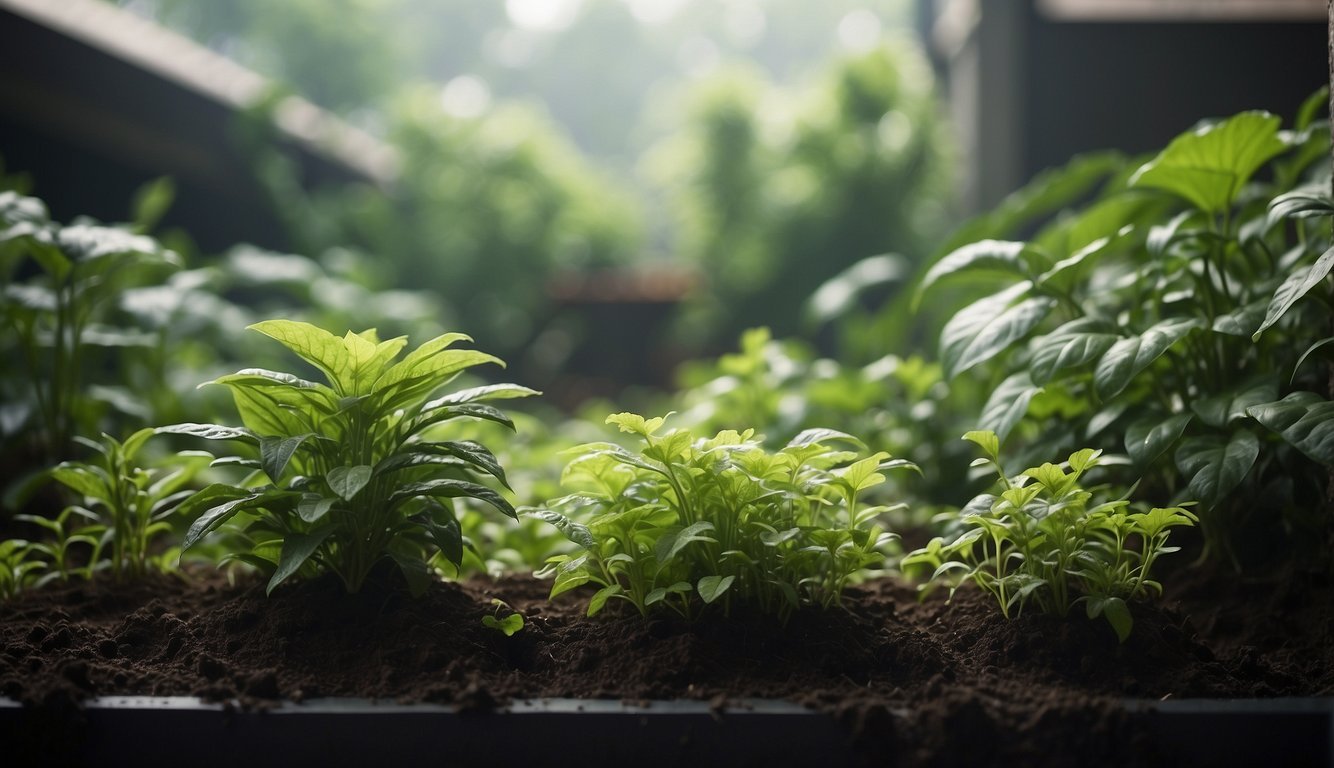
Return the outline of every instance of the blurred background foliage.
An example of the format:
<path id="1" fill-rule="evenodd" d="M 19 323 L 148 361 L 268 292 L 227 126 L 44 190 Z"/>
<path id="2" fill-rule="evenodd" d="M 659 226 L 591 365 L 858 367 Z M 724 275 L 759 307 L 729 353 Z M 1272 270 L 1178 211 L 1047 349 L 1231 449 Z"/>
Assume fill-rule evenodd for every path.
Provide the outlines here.
<path id="1" fill-rule="evenodd" d="M 372 287 L 424 289 L 441 296 L 440 322 L 466 330 L 544 385 L 594 351 L 624 340 L 598 336 L 598 323 L 573 321 L 550 296 L 551 281 L 563 274 L 651 268 L 677 273 L 682 291 L 672 316 L 641 328 L 642 347 L 670 347 L 673 360 L 726 350 L 744 328 L 765 324 L 781 335 L 805 329 L 803 305 L 815 287 L 862 259 L 893 250 L 915 261 L 943 228 L 949 189 L 949 154 L 929 69 L 912 36 L 913 4 L 907 0 L 844 0 L 815 4 L 792 0 L 330 0 L 215 0 L 124 0 L 120 4 L 195 38 L 390 143 L 399 152 L 399 176 L 389 190 L 352 186 L 307 192 L 256 119 L 246 132 L 259 174 L 288 225 L 295 250 L 315 256 L 334 248 L 361 251 L 370 260 Z M 669 382 L 672 363 L 642 359 L 644 350 L 617 350 L 658 384 Z"/>

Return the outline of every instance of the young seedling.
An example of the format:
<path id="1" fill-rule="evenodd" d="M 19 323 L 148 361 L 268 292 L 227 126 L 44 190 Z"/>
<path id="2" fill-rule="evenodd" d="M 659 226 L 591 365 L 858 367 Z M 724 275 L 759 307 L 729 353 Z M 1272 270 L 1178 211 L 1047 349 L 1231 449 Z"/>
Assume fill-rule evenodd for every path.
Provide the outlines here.
<path id="1" fill-rule="evenodd" d="M 219 483 L 205 487 L 183 505 L 194 519 L 183 544 L 184 550 L 243 512 L 249 548 L 230 557 L 270 572 L 269 591 L 297 573 L 334 572 L 350 594 L 358 592 L 379 562 L 393 561 L 415 595 L 425 590 L 435 575 L 430 561 L 438 554 L 457 568 L 463 557 L 463 540 L 451 499 L 480 501 L 513 518 L 515 510 L 499 492 L 470 478 L 488 476 L 508 488 L 505 472 L 489 449 L 475 441 L 431 439 L 432 427 L 455 418 L 485 419 L 514 428 L 507 415 L 486 402 L 538 394 L 515 384 L 495 384 L 436 395 L 466 369 L 501 360 L 479 351 L 451 347 L 470 338 L 460 333 L 441 334 L 395 362 L 407 343 L 405 336 L 381 341 L 373 330 L 337 337 L 310 324 L 274 319 L 250 327 L 282 344 L 323 373 L 324 382 L 309 381 L 293 374 L 250 368 L 214 381 L 231 389 L 244 427 L 181 423 L 158 431 L 242 442 L 257 450 L 258 458 L 232 456 L 217 461 L 251 468 L 251 478 L 240 484 Z"/>
<path id="2" fill-rule="evenodd" d="M 505 602 L 494 597 L 491 601 L 493 608 L 492 614 L 483 616 L 482 621 L 483 626 L 503 633 L 507 637 L 511 637 L 524 628 L 524 618 L 519 612 L 515 611 Z M 510 611 L 508 615 L 501 617 L 502 609 Z"/>
<path id="3" fill-rule="evenodd" d="M 1182 506 L 1135 512 L 1126 498 L 1097 502 L 1093 491 L 1081 486 L 1082 475 L 1097 465 L 1102 452 L 1086 448 L 1074 453 L 1061 465 L 1046 463 L 1009 478 L 999 462 L 999 441 L 995 433 L 980 430 L 963 436 L 980 447 L 983 454 L 973 465 L 990 467 L 998 473 L 998 492 L 980 495 L 958 512 L 957 520 L 964 531 L 951 541 L 936 537 L 925 547 L 908 554 L 900 564 L 907 571 L 919 566 L 931 569 L 929 584 L 947 582 L 952 594 L 962 580 L 970 580 L 994 598 L 1005 618 L 1014 618 L 1029 604 L 1041 611 L 1063 616 L 1082 603 L 1089 618 L 1104 617 L 1123 642 L 1134 627 L 1128 601 L 1162 593 L 1162 585 L 1149 575 L 1158 557 L 1178 549 L 1166 546 L 1171 527 L 1194 525 L 1197 517 Z"/>

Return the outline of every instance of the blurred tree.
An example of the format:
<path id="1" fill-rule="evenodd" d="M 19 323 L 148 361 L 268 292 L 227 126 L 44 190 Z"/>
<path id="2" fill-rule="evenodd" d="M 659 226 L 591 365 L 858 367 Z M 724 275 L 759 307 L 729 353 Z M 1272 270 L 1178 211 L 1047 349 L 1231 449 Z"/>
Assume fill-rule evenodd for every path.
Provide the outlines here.
<path id="1" fill-rule="evenodd" d="M 892 250 L 916 260 L 943 224 L 948 186 L 942 130 L 931 95 L 930 73 L 913 49 L 882 47 L 838 61 L 800 100 L 780 91 L 752 69 L 737 69 L 705 81 L 685 94 L 683 130 L 660 143 L 647 158 L 646 173 L 668 189 L 679 216 L 678 247 L 709 278 L 711 291 L 700 301 L 691 331 L 696 338 L 707 332 L 714 343 L 751 325 L 766 323 L 780 336 L 801 330 L 802 305 L 817 286 L 862 258 Z"/>

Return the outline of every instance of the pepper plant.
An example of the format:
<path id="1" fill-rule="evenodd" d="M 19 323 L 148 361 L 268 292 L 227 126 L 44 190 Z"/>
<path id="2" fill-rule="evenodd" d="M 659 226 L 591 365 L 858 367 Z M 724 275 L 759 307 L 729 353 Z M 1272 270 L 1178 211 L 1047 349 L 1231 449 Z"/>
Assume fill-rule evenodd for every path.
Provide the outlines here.
<path id="1" fill-rule="evenodd" d="M 1082 603 L 1089 618 L 1104 617 L 1123 642 L 1130 634 L 1134 624 L 1127 601 L 1162 593 L 1162 584 L 1151 578 L 1150 571 L 1160 556 L 1177 550 L 1165 545 L 1172 527 L 1193 525 L 1197 516 L 1182 506 L 1135 512 L 1126 498 L 1097 501 L 1095 490 L 1080 484 L 1084 474 L 1097 465 L 1102 452 L 1086 448 L 1075 452 L 1061 465 L 1046 463 L 1009 478 L 999 462 L 999 441 L 994 432 L 976 431 L 964 436 L 981 448 L 984 456 L 973 464 L 992 468 L 998 474 L 999 492 L 979 495 L 958 512 L 955 521 L 963 531 L 949 542 L 940 537 L 904 557 L 900 566 L 907 570 L 923 567 L 931 569 L 930 582 L 950 582 L 952 595 L 961 580 L 970 580 L 995 599 L 1004 617 L 1013 619 L 1029 604 L 1044 612 L 1063 616 Z"/>
<path id="2" fill-rule="evenodd" d="M 642 615 L 666 610 L 691 619 L 713 604 L 726 614 L 740 605 L 784 620 L 802 606 L 837 606 L 844 587 L 861 572 L 884 561 L 881 548 L 894 537 L 876 522 L 887 506 L 861 504 L 861 495 L 885 481 L 884 470 L 916 467 L 882 452 L 860 457 L 861 441 L 834 430 L 805 430 L 779 451 L 766 450 L 752 431 L 723 430 L 712 437 L 698 437 L 681 428 L 661 432 L 666 417 L 650 418 L 621 412 L 606 419 L 643 443 L 638 453 L 608 442 L 583 445 L 564 471 L 563 483 L 575 492 L 528 512 L 552 523 L 585 551 L 551 557 L 548 573 L 554 575 L 552 598 L 589 582 L 600 587 L 590 599 L 588 615 L 595 615 L 612 599 L 627 601 Z"/>
<path id="3" fill-rule="evenodd" d="M 1292 130 L 1280 130 L 1280 118 L 1259 111 L 1199 124 L 1146 163 L 1121 166 L 1081 162 L 1018 196 L 1023 210 L 1063 193 L 1069 202 L 1104 183 L 1088 203 L 1072 205 L 1028 240 L 985 239 L 957 248 L 929 268 L 919 286 L 922 293 L 962 278 L 984 281 L 995 289 L 957 311 L 940 332 L 940 359 L 950 380 L 974 371 L 991 383 L 992 392 L 975 424 L 1005 440 L 1015 429 L 1041 450 L 1089 445 L 1128 454 L 1148 490 L 1200 501 L 1208 552 L 1238 561 L 1241 542 L 1285 537 L 1294 545 L 1324 537 L 1309 535 L 1329 522 L 1310 512 L 1323 508 L 1326 465 L 1334 463 L 1334 406 L 1328 401 L 1328 377 L 1314 359 L 1330 340 L 1329 272 L 1334 263 L 1326 217 L 1334 213 L 1327 165 L 1328 125 L 1313 118 L 1324 95 L 1318 94 L 1306 105 Z M 989 234 L 985 221 L 969 231 Z"/>
<path id="4" fill-rule="evenodd" d="M 472 440 L 432 440 L 432 427 L 455 418 L 478 418 L 513 426 L 506 414 L 485 402 L 534 395 L 534 390 L 512 384 L 487 385 L 436 395 L 465 370 L 487 363 L 504 364 L 488 353 L 451 347 L 470 338 L 460 333 L 441 334 L 394 362 L 407 344 L 406 336 L 380 341 L 373 329 L 338 337 L 308 323 L 271 319 L 249 327 L 286 347 L 323 373 L 324 383 L 273 370 L 245 369 L 212 382 L 230 388 L 244 427 L 181 423 L 158 431 L 242 442 L 257 450 L 258 455 L 224 457 L 215 463 L 241 465 L 253 471 L 250 480 L 239 484 L 214 483 L 184 502 L 185 513 L 195 518 L 182 543 L 185 550 L 238 514 L 246 513 L 248 550 L 236 552 L 231 557 L 270 572 L 269 592 L 291 576 L 324 569 L 336 574 L 350 594 L 360 591 L 375 566 L 388 559 L 397 565 L 414 594 L 424 591 L 433 576 L 432 561 L 439 556 L 457 568 L 463 557 L 463 540 L 451 499 L 479 500 L 514 518 L 514 508 L 499 492 L 474 480 L 486 476 L 508 487 L 503 468 L 488 448 Z"/>

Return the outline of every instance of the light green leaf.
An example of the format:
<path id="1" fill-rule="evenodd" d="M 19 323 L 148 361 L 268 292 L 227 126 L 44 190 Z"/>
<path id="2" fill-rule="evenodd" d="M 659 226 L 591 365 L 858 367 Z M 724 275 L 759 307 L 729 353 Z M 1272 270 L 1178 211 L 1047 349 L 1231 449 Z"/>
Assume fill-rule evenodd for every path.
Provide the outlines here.
<path id="1" fill-rule="evenodd" d="M 487 615 L 483 616 L 482 621 L 483 625 L 487 627 L 501 632 L 507 637 L 511 637 L 523 628 L 524 624 L 523 618 L 519 613 L 514 613 L 502 618 L 497 618 L 491 615 Z"/>
<path id="2" fill-rule="evenodd" d="M 1290 394 L 1279 401 L 1255 405 L 1247 409 L 1247 413 L 1267 428 L 1277 433 L 1287 442 L 1315 461 L 1328 465 L 1334 465 L 1334 403 L 1314 393 L 1298 391 Z"/>
<path id="3" fill-rule="evenodd" d="M 1205 212 L 1219 213 L 1228 208 L 1249 178 L 1270 159 L 1288 148 L 1278 134 L 1281 119 L 1266 112 L 1252 111 L 1241 113 L 1222 121 L 1201 126 L 1176 138 L 1154 159 L 1140 168 L 1130 180 L 1129 185 L 1162 189 L 1184 198 Z"/>
<path id="4" fill-rule="evenodd" d="M 1322 254 L 1313 265 L 1294 270 L 1275 291 L 1267 309 L 1264 321 L 1252 336 L 1253 340 L 1258 340 L 1262 333 L 1273 325 L 1301 298 L 1324 281 L 1334 266 L 1334 246 Z"/>
<path id="5" fill-rule="evenodd" d="M 647 439 L 659 428 L 665 423 L 665 417 L 658 417 L 647 419 L 637 414 L 625 412 L 608 415 L 604 423 L 617 425 L 622 432 L 637 434 Z"/>
<path id="6" fill-rule="evenodd" d="M 695 587 L 705 604 L 711 604 L 726 592 L 732 585 L 736 577 L 731 575 L 725 576 L 711 575 L 700 578 Z"/>
<path id="7" fill-rule="evenodd" d="M 332 468 L 326 475 L 326 479 L 331 490 L 342 499 L 350 501 L 369 483 L 373 474 L 372 467 L 365 465 L 358 465 L 349 467 L 345 466 Z"/>
<path id="8" fill-rule="evenodd" d="M 962 439 L 972 442 L 980 447 L 986 456 L 994 460 L 999 456 L 1000 439 L 996 433 L 988 430 L 977 430 L 966 432 Z"/>
<path id="9" fill-rule="evenodd" d="M 492 400 L 511 399 L 542 395 L 539 391 L 515 384 L 503 383 L 476 387 L 460 390 L 446 395 L 432 402 L 435 408 L 444 405 L 458 405 L 468 403 Z"/>
<path id="10" fill-rule="evenodd" d="M 623 590 L 619 583 L 614 583 L 604 587 L 594 594 L 590 601 L 586 616 L 592 617 L 600 612 L 611 597 L 621 594 Z"/>
<path id="11" fill-rule="evenodd" d="M 1215 504 L 1240 484 L 1249 472 L 1259 453 L 1259 441 L 1255 434 L 1245 429 L 1240 429 L 1230 435 L 1225 444 L 1217 437 L 1195 437 L 1185 440 L 1175 454 L 1176 463 L 1183 475 L 1190 478 L 1187 495 L 1209 505 Z"/>
<path id="12" fill-rule="evenodd" d="M 1094 383 L 1098 396 L 1105 401 L 1111 399 L 1124 390 L 1134 377 L 1150 365 L 1174 345 L 1199 326 L 1199 321 L 1194 319 L 1169 319 L 1156 324 L 1140 335 L 1119 340 L 1100 359 L 1094 371 Z"/>
<path id="13" fill-rule="evenodd" d="M 550 509 L 542 508 L 524 508 L 524 512 L 554 526 L 571 541 L 585 549 L 592 549 L 596 546 L 596 542 L 586 526 Z"/>
<path id="14" fill-rule="evenodd" d="M 342 395 L 355 394 L 344 377 L 349 368 L 349 353 L 343 341 L 327 331 L 308 323 L 283 319 L 273 319 L 254 324 L 248 328 L 274 339 L 323 372 L 332 386 Z"/>

